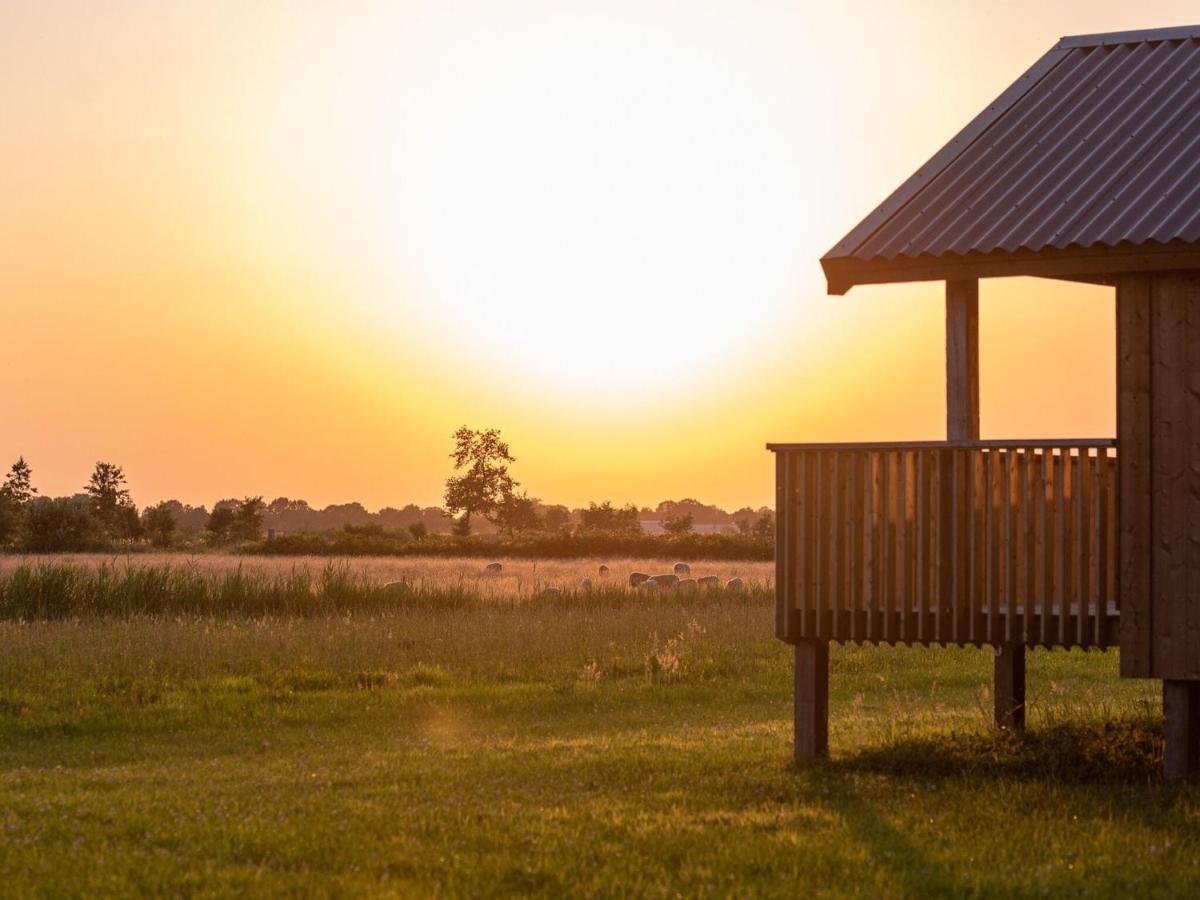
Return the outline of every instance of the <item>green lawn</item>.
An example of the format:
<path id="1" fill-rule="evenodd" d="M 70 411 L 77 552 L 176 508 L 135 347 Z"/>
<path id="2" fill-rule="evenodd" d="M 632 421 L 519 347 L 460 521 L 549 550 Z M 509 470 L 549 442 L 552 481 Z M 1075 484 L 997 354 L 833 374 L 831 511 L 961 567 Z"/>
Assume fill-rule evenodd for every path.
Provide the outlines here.
<path id="1" fill-rule="evenodd" d="M 4 896 L 121 895 L 735 895 L 999 895 L 1176 896 L 1200 892 L 1200 790 L 1159 784 L 1156 683 L 1118 680 L 1115 654 L 1039 652 L 1030 655 L 1030 738 L 993 737 L 988 727 L 990 659 L 981 651 L 846 647 L 833 650 L 831 762 L 798 769 L 791 763 L 789 649 L 771 639 L 771 600 L 757 591 L 748 596 L 630 598 L 627 602 L 504 605 L 291 619 L 119 618 L 0 624 L 0 890 Z"/>

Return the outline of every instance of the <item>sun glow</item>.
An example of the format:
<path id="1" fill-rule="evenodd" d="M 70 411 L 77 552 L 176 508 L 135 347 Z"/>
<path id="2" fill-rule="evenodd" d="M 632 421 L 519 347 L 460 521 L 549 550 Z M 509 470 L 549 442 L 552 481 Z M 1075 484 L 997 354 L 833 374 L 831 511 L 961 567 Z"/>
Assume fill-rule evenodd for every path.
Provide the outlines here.
<path id="1" fill-rule="evenodd" d="M 732 353 L 744 352 L 796 294 L 799 267 L 809 265 L 796 244 L 806 216 L 801 170 L 813 161 L 788 92 L 771 66 L 757 61 L 731 18 L 629 15 L 577 6 L 573 12 L 555 7 L 489 27 L 485 15 L 468 29 L 449 12 L 428 14 L 403 34 L 401 46 L 379 47 L 379 61 L 347 68 L 336 50 L 325 55 L 325 69 L 337 68 L 336 116 L 366 121 L 370 145 L 353 150 L 345 182 L 364 217 L 354 252 L 378 255 L 370 269 L 394 280 L 362 293 L 371 314 L 402 333 L 418 318 L 470 355 L 487 354 L 502 362 L 506 375 L 523 375 L 567 389 L 611 393 L 688 376 L 692 380 Z M 312 113 L 311 100 L 325 76 L 308 61 L 303 118 L 326 132 L 298 142 L 296 115 L 279 122 L 291 146 L 326 166 L 335 155 L 324 146 L 349 130 Z M 297 84 L 288 77 L 287 93 L 297 96 Z"/>

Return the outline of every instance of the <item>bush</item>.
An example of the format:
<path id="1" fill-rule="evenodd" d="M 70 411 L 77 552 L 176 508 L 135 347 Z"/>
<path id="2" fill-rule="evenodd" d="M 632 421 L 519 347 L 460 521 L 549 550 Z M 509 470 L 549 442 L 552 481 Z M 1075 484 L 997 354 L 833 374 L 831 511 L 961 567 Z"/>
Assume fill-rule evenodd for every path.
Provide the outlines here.
<path id="1" fill-rule="evenodd" d="M 64 552 L 105 549 L 106 542 L 102 523 L 97 520 L 85 499 L 60 497 L 62 498 L 37 498 L 27 505 L 25 526 L 26 530 L 25 549 L 34 552 Z"/>
<path id="2" fill-rule="evenodd" d="M 448 557 L 483 556 L 518 558 L 556 558 L 635 557 L 686 560 L 701 559 L 770 561 L 774 556 L 773 540 L 750 534 L 706 534 L 660 535 L 608 533 L 572 534 L 563 532 L 520 535 L 514 537 L 429 535 L 419 541 L 398 532 L 366 533 L 342 531 L 292 533 L 242 547 L 245 553 L 265 555 L 365 556 L 369 555 L 392 556 L 424 555 Z"/>

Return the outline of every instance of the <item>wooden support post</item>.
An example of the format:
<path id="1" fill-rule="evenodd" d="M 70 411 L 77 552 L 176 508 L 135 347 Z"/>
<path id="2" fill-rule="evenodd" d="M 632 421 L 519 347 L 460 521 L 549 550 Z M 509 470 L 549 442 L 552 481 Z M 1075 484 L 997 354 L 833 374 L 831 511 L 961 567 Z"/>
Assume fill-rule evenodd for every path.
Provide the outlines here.
<path id="1" fill-rule="evenodd" d="M 996 727 L 1014 730 L 1024 729 L 1025 720 L 1026 680 L 1025 676 L 1026 660 L 1026 649 L 1023 644 L 1008 643 L 997 646 L 995 651 L 994 668 L 994 713 Z"/>
<path id="2" fill-rule="evenodd" d="M 947 436 L 950 441 L 979 440 L 980 434 L 979 364 L 978 341 L 978 281 L 972 280 L 946 281 L 946 388 Z"/>
<path id="3" fill-rule="evenodd" d="M 826 756 L 828 752 L 828 721 L 829 647 L 827 642 L 799 642 L 794 647 L 795 668 L 794 673 L 794 741 L 795 757 L 798 762 Z"/>
<path id="4" fill-rule="evenodd" d="M 1194 681 L 1165 679 L 1163 684 L 1164 736 L 1164 776 L 1168 781 L 1181 779 L 1200 771 L 1200 682 Z"/>

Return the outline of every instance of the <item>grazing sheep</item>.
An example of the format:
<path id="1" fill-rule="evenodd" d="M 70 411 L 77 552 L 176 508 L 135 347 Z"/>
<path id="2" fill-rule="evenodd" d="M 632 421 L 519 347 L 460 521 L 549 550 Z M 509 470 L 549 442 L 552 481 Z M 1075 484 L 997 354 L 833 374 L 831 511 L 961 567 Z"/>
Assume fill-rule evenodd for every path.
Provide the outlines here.
<path id="1" fill-rule="evenodd" d="M 681 562 L 677 562 L 673 568 L 675 575 L 690 575 L 690 567 L 688 564 Z"/>
<path id="2" fill-rule="evenodd" d="M 650 579 L 650 576 L 639 572 L 632 572 L 629 577 L 629 585 L 632 587 L 636 587 L 644 583 Z"/>
<path id="3" fill-rule="evenodd" d="M 502 570 L 502 564 L 498 562 L 491 562 L 485 567 L 484 572 L 487 574 L 499 574 Z"/>
<path id="4" fill-rule="evenodd" d="M 391 581 L 381 585 L 380 590 L 387 592 L 397 592 L 402 590 L 407 586 L 405 582 L 401 581 Z"/>
<path id="5" fill-rule="evenodd" d="M 580 582 L 579 588 L 584 591 L 589 591 L 592 589 L 593 585 L 592 579 L 589 577 L 583 577 Z"/>
<path id="6" fill-rule="evenodd" d="M 557 587 L 550 586 L 544 588 L 541 593 L 541 596 L 546 597 L 558 596 L 562 594 L 562 590 Z"/>
<path id="7" fill-rule="evenodd" d="M 720 586 L 720 580 L 718 576 L 709 575 L 711 576 L 704 576 L 698 579 L 697 580 L 697 586 L 704 588 L 716 588 Z"/>
<path id="8" fill-rule="evenodd" d="M 673 574 L 667 574 L 654 576 L 649 580 L 657 582 L 659 586 L 667 588 L 674 587 L 679 581 L 678 576 Z"/>
<path id="9" fill-rule="evenodd" d="M 676 585 L 676 590 L 694 590 L 697 586 L 697 582 L 695 579 L 687 578 L 679 581 Z"/>
<path id="10" fill-rule="evenodd" d="M 733 577 L 725 585 L 726 590 L 739 591 L 744 588 L 744 581 L 739 577 Z"/>
<path id="11" fill-rule="evenodd" d="M 600 564 L 598 571 L 599 576 L 608 576 L 610 572 L 608 565 Z"/>
<path id="12" fill-rule="evenodd" d="M 637 586 L 638 590 L 648 590 L 655 591 L 659 589 L 659 583 L 653 579 L 647 578 L 646 580 L 639 582 Z"/>

